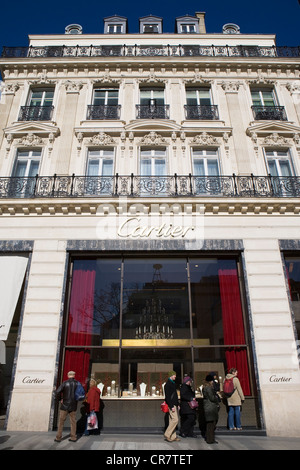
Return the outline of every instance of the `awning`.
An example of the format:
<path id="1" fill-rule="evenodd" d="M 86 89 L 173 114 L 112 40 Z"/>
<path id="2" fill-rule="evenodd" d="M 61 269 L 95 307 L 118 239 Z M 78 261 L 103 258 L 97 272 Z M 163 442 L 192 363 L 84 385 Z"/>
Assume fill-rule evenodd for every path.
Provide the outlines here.
<path id="1" fill-rule="evenodd" d="M 28 262 L 28 258 L 20 256 L 0 256 L 0 340 L 7 340 L 9 332 L 17 304 L 24 279 Z"/>

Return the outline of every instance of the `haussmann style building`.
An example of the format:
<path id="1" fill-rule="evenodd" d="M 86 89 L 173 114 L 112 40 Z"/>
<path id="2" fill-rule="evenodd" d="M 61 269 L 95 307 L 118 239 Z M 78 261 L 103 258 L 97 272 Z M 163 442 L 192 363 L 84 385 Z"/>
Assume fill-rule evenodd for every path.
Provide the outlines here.
<path id="1" fill-rule="evenodd" d="M 96 378 L 104 403 L 103 430 L 160 430 L 163 426 L 163 389 L 170 370 L 177 371 L 178 388 L 185 374 L 192 375 L 199 403 L 204 376 L 214 370 L 222 383 L 227 370 L 236 366 L 245 397 L 242 413 L 243 430 L 259 430 L 273 436 L 300 436 L 300 379 L 298 350 L 300 330 L 300 48 L 277 46 L 274 34 L 244 34 L 236 24 L 224 24 L 222 32 L 211 34 L 206 31 L 204 12 L 175 18 L 174 32 L 166 34 L 161 17 L 150 15 L 139 19 L 138 33 L 130 34 L 127 19 L 118 15 L 106 18 L 99 34 L 86 34 L 78 24 L 69 25 L 61 35 L 30 35 L 28 47 L 3 47 L 0 64 L 2 78 L 0 109 L 0 281 L 1 424 L 6 430 L 52 431 L 57 425 L 57 405 L 52 393 L 70 370 L 76 370 L 76 377 L 86 388 L 91 377 Z M 226 406 L 222 402 L 218 427 L 227 429 Z"/>

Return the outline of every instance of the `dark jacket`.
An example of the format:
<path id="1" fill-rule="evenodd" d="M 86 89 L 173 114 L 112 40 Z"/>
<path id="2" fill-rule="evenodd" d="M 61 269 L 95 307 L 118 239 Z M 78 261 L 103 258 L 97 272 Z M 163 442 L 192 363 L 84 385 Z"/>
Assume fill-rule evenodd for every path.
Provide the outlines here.
<path id="1" fill-rule="evenodd" d="M 177 393 L 176 386 L 175 382 L 173 381 L 169 378 L 164 388 L 165 396 L 165 400 L 168 405 L 169 409 L 173 408 L 175 406 L 179 406 L 179 402 Z"/>
<path id="2" fill-rule="evenodd" d="M 214 421 L 217 422 L 218 420 L 219 405 L 219 401 L 213 388 L 211 385 L 207 385 L 203 387 L 203 404 L 205 419 L 208 422 Z"/>
<path id="3" fill-rule="evenodd" d="M 190 385 L 184 383 L 184 384 L 181 385 L 180 392 L 180 413 L 181 415 L 188 414 L 196 414 L 196 410 L 190 408 L 189 403 L 194 397 L 195 399 L 195 393 L 192 389 Z"/>
<path id="4" fill-rule="evenodd" d="M 63 382 L 58 388 L 55 393 L 56 393 L 56 398 L 60 400 L 62 395 L 62 403 L 60 409 L 63 410 L 71 412 L 72 411 L 76 411 L 77 409 L 77 402 L 75 399 L 75 391 L 78 384 L 78 382 L 73 378 L 69 378 L 69 379 Z"/>

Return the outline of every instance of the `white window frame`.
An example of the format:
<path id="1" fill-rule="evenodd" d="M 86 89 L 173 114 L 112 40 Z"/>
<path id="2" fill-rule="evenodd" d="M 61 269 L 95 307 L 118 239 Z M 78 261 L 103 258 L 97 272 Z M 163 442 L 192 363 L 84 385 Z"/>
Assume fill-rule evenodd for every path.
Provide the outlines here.
<path id="1" fill-rule="evenodd" d="M 123 34 L 124 30 L 124 24 L 120 23 L 108 23 L 107 28 L 107 33 L 110 34 Z M 120 28 L 120 31 L 117 31 L 118 28 Z M 111 29 L 113 30 L 110 30 Z"/>
<path id="2" fill-rule="evenodd" d="M 168 175 L 168 169 L 167 148 L 163 147 L 153 148 L 147 147 L 143 147 L 141 148 L 140 149 L 140 170 L 139 172 L 140 176 L 145 177 L 149 176 L 153 177 L 166 176 Z M 155 172 L 156 167 L 155 166 L 155 162 L 160 160 L 164 160 L 165 162 L 165 170 L 164 174 L 160 175 L 156 175 Z M 148 159 L 151 161 L 150 167 L 151 165 L 151 170 L 149 175 L 146 175 L 142 174 L 142 161 Z M 150 152 L 150 156 L 143 155 L 144 152 Z M 157 152 L 164 152 L 164 155 L 158 155 Z"/>
<path id="3" fill-rule="evenodd" d="M 269 106 L 265 104 L 263 93 L 266 92 L 268 92 L 272 94 L 273 104 L 274 107 L 279 106 L 277 95 L 274 88 L 261 88 L 253 87 L 250 89 L 252 104 L 255 106 L 263 106 L 261 107 Z M 254 105 L 253 99 L 252 92 L 256 92 L 259 94 L 260 104 Z"/>
<path id="4" fill-rule="evenodd" d="M 211 106 L 213 101 L 212 98 L 211 88 L 209 87 L 186 87 L 186 104 L 187 102 L 188 97 L 187 96 L 187 92 L 192 92 L 190 91 L 196 92 L 196 96 L 197 106 L 201 106 L 201 102 L 200 104 L 201 99 L 200 92 L 203 91 L 208 91 L 209 93 L 210 104 L 208 106 L 210 105 Z"/>
<path id="5" fill-rule="evenodd" d="M 55 89 L 51 87 L 43 88 L 36 88 L 34 87 L 30 89 L 28 98 L 27 103 L 28 103 L 27 106 L 33 106 L 35 105 L 31 104 L 34 91 L 35 92 L 42 92 L 42 98 L 40 104 L 35 106 L 43 107 L 45 102 L 46 94 L 47 92 L 52 91 L 53 93 L 52 101 L 50 106 L 53 106 L 53 104 Z"/>
<path id="6" fill-rule="evenodd" d="M 40 149 L 31 149 L 29 150 L 17 149 L 12 174 L 12 176 L 17 177 L 16 170 L 17 170 L 18 162 L 26 161 L 26 169 L 24 175 L 19 177 L 25 178 L 29 177 L 30 172 L 30 168 L 33 161 L 35 161 L 39 160 L 39 165 L 38 170 L 40 169 L 41 165 L 42 154 L 42 150 Z M 20 156 L 20 153 L 26 153 L 29 155 Z M 32 154 L 36 152 L 36 153 L 39 153 L 39 157 Z M 38 173 L 38 171 L 35 175 L 31 175 L 32 177 L 36 176 Z"/>
<path id="7" fill-rule="evenodd" d="M 106 92 L 105 93 L 104 101 L 103 105 L 105 106 L 109 105 L 108 100 L 109 102 L 109 92 L 117 91 L 118 95 L 118 101 L 116 105 L 120 104 L 119 103 L 119 89 L 117 88 L 98 87 L 97 87 L 96 86 L 93 90 L 92 102 L 94 106 L 98 106 L 94 104 L 95 102 L 95 92 L 100 91 Z"/>
<path id="8" fill-rule="evenodd" d="M 280 160 L 286 160 L 289 164 L 289 166 L 291 174 L 290 176 L 295 176 L 295 169 L 290 149 L 268 149 L 264 148 L 264 153 L 266 166 L 268 174 L 272 174 L 271 173 L 269 165 L 269 160 L 274 160 L 275 162 L 276 169 L 277 175 L 272 175 L 275 176 L 279 177 L 283 177 L 286 175 L 282 175 L 282 173 L 280 165 Z M 267 154 L 272 152 L 273 156 Z M 279 155 L 279 153 L 283 153 L 286 155 Z"/>
<path id="9" fill-rule="evenodd" d="M 197 32 L 196 29 L 196 25 L 193 23 L 181 23 L 180 26 L 180 32 L 183 34 L 193 34 Z M 184 31 L 183 32 L 184 27 L 188 30 Z M 193 29 L 193 31 L 190 30 L 191 26 Z"/>
<path id="10" fill-rule="evenodd" d="M 100 176 L 98 177 L 112 176 L 114 175 L 115 159 L 115 152 L 114 148 L 100 148 L 102 149 L 89 148 L 87 151 L 86 175 L 87 176 Z M 111 175 L 103 175 L 103 164 L 104 160 L 111 160 L 112 162 L 112 170 Z M 98 161 L 99 165 L 97 175 L 90 175 L 89 172 L 89 165 L 91 161 Z M 104 154 L 109 151 L 109 154 Z M 95 156 L 90 154 L 95 153 Z"/>
<path id="11" fill-rule="evenodd" d="M 220 164 L 219 153 L 219 149 L 217 148 L 199 148 L 193 147 L 191 150 L 192 160 L 192 164 L 193 176 L 220 176 L 221 174 Z M 204 175 L 196 175 L 195 172 L 195 160 L 203 160 L 204 171 Z M 217 164 L 217 175 L 209 175 L 208 172 L 208 161 L 211 160 L 215 160 Z M 202 152 L 202 155 L 195 155 L 195 152 Z M 214 154 L 210 155 L 206 152 L 214 152 Z"/>

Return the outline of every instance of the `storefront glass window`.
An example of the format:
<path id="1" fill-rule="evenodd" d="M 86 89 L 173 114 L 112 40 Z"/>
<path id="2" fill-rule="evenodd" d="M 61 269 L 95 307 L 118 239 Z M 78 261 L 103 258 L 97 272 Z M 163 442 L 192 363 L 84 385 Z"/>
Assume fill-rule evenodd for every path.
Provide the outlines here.
<path id="1" fill-rule="evenodd" d="M 169 370 L 176 370 L 179 383 L 186 373 L 195 377 L 195 387 L 199 385 L 207 373 L 215 369 L 223 378 L 226 370 L 237 366 L 245 395 L 251 395 L 248 360 L 249 355 L 241 296 L 237 259 L 221 257 L 137 257 L 121 256 L 113 258 L 104 257 L 89 259 L 74 259 L 72 265 L 72 278 L 66 332 L 63 379 L 70 369 L 76 370 L 78 380 L 87 384 L 89 377 L 94 377 L 106 390 L 105 394 L 122 397 L 135 396 L 156 396 L 161 394 Z M 143 382 L 146 392 L 139 387 Z"/>
<path id="2" fill-rule="evenodd" d="M 286 272 L 287 274 L 290 293 L 290 297 L 292 302 L 292 307 L 294 316 L 294 320 L 298 338 L 300 341 L 300 257 L 293 256 L 295 257 L 287 257 L 285 261 L 286 265 Z"/>

